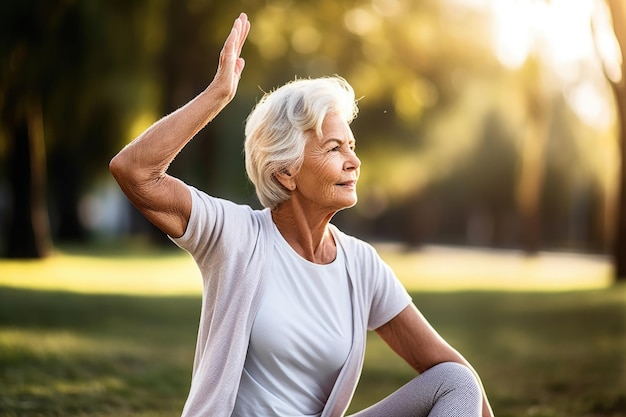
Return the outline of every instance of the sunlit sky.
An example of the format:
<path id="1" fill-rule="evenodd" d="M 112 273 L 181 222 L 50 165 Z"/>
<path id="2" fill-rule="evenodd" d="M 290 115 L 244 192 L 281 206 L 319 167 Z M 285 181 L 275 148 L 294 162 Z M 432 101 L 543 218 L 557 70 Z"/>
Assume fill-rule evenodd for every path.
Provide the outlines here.
<path id="1" fill-rule="evenodd" d="M 603 62 L 607 75 L 613 80 L 617 80 L 621 77 L 620 68 L 621 59 L 618 46 L 612 32 L 608 10 L 603 0 L 450 0 L 460 5 L 488 10 L 492 18 L 492 41 L 494 52 L 501 63 L 512 70 L 521 67 L 532 54 L 547 64 L 547 74 L 551 82 L 555 82 L 568 91 L 566 96 L 571 107 L 588 123 L 603 127 L 610 124 L 610 113 L 606 99 L 607 91 L 600 86 L 597 78 L 588 77 L 589 69 L 596 68 L 596 74 L 601 74 Z"/>

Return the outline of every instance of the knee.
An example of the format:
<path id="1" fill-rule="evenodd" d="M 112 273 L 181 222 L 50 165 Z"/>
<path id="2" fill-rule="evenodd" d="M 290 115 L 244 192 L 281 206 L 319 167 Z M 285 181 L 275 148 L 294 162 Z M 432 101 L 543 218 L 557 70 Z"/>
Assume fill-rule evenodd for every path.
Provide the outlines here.
<path id="1" fill-rule="evenodd" d="M 482 390 L 478 381 L 475 375 L 467 366 L 453 362 L 445 362 L 434 366 L 432 370 L 440 374 L 441 385 L 440 387 L 444 392 L 455 391 L 463 391 L 465 395 L 482 397 Z"/>

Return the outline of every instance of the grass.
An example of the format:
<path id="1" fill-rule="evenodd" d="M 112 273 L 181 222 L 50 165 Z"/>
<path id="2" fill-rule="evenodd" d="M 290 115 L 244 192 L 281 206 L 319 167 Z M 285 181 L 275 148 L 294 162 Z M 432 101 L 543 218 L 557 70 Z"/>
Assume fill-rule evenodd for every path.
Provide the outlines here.
<path id="1" fill-rule="evenodd" d="M 0 407 L 2 416 L 67 416 L 176 415 L 180 413 L 188 385 L 197 325 L 199 300 L 194 297 L 151 297 L 91 295 L 3 288 L 0 292 Z"/>
<path id="2" fill-rule="evenodd" d="M 186 255 L 139 250 L 109 251 L 71 250 L 43 262 L 15 263 L 0 260 L 0 312 L 0 416 L 179 416 L 188 389 L 200 306 L 197 283 L 191 283 L 185 275 L 198 279 Z M 418 269 L 430 280 L 415 279 L 410 286 L 416 303 L 440 333 L 470 360 L 482 377 L 497 416 L 577 417 L 626 416 L 626 286 L 605 286 L 601 278 L 576 283 L 577 292 L 550 287 L 548 291 L 521 291 L 513 286 L 492 291 L 468 290 L 461 285 L 445 292 L 431 281 L 445 276 L 427 268 L 431 258 L 412 260 L 401 254 L 395 262 L 405 280 L 411 267 Z M 351 408 L 352 412 L 375 402 L 414 376 L 412 371 L 372 334 L 368 344 L 365 368 Z M 163 276 L 164 285 L 150 286 L 152 274 Z M 461 269 L 461 277 L 479 274 L 480 270 Z"/>
<path id="3" fill-rule="evenodd" d="M 494 251 L 432 247 L 426 247 L 419 251 L 408 251 L 401 247 L 381 243 L 377 248 L 382 256 L 392 267 L 407 288 L 417 291 L 484 290 L 523 291 L 556 291 L 606 288 L 611 283 L 611 268 L 605 257 L 579 254 L 545 253 L 535 257 L 525 257 L 514 251 Z M 137 241 L 120 244 L 105 243 L 98 246 L 78 247 L 64 247 L 62 251 L 46 259 L 38 261 L 0 260 L 0 285 L 39 290 L 56 290 L 88 293 L 150 295 L 197 295 L 201 292 L 200 275 L 190 256 L 178 249 L 157 249 Z"/>
<path id="4" fill-rule="evenodd" d="M 430 293 L 414 293 L 415 302 L 444 337 L 465 355 L 479 372 L 488 392 L 498 417 L 535 415 L 544 417 L 579 416 L 626 416 L 626 339 L 625 334 L 626 290 L 623 286 L 609 289 L 578 292 L 548 293 L 492 292 Z M 370 341 L 362 391 L 366 395 L 357 397 L 358 407 L 379 396 L 378 380 L 388 381 L 391 387 L 412 376 L 410 371 L 389 354 L 381 342 L 372 337 Z"/>

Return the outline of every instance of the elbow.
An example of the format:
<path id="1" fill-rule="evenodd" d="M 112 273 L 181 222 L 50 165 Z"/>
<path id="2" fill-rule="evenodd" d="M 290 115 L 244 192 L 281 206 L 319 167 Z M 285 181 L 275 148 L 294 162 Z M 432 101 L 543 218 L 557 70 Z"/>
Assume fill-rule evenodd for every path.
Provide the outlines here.
<path id="1" fill-rule="evenodd" d="M 109 163 L 109 171 L 120 186 L 132 186 L 133 184 L 137 184 L 141 182 L 141 175 L 140 170 L 137 169 L 137 164 L 131 160 L 130 156 L 126 150 L 123 150 L 112 158 Z"/>
<path id="2" fill-rule="evenodd" d="M 124 173 L 128 171 L 128 164 L 124 160 L 125 158 L 119 153 L 111 159 L 109 163 L 109 170 L 113 177 L 119 182 L 120 178 L 124 178 Z"/>
<path id="3" fill-rule="evenodd" d="M 159 170 L 144 167 L 140 161 L 133 154 L 131 150 L 127 147 L 111 159 L 109 163 L 109 171 L 120 187 L 125 194 L 134 193 L 141 193 L 159 181 L 162 176 Z"/>

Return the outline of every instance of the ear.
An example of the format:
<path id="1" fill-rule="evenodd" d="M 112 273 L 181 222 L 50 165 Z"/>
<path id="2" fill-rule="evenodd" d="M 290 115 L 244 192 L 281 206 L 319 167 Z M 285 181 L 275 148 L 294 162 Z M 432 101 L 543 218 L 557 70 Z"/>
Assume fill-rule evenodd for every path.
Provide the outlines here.
<path id="1" fill-rule="evenodd" d="M 280 183 L 284 187 L 288 190 L 293 191 L 296 187 L 295 178 L 291 173 L 289 169 L 284 169 L 274 174 L 276 178 Z"/>

